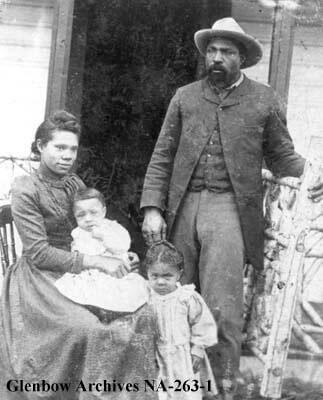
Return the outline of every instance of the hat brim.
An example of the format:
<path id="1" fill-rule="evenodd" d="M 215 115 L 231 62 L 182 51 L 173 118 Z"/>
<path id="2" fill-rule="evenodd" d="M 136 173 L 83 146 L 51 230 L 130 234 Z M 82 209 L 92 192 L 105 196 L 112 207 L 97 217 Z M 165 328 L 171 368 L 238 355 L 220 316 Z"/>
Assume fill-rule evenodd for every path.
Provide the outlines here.
<path id="1" fill-rule="evenodd" d="M 258 63 L 262 57 L 263 52 L 261 44 L 257 40 L 251 36 L 247 34 L 232 31 L 224 30 L 205 29 L 195 32 L 194 39 L 196 46 L 201 54 L 204 56 L 206 55 L 206 49 L 208 44 L 211 39 L 216 37 L 228 39 L 232 39 L 242 44 L 246 49 L 246 58 L 241 68 L 247 68 L 252 66 Z"/>

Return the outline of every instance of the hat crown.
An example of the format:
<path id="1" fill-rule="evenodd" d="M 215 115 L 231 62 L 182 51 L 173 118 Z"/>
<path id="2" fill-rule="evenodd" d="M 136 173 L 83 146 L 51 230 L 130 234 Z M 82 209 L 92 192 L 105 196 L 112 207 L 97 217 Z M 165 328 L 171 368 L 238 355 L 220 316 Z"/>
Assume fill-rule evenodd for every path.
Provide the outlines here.
<path id="1" fill-rule="evenodd" d="M 227 17 L 216 21 L 213 25 L 212 28 L 212 30 L 217 30 L 234 32 L 243 34 L 245 33 L 238 23 L 232 18 L 231 17 Z"/>

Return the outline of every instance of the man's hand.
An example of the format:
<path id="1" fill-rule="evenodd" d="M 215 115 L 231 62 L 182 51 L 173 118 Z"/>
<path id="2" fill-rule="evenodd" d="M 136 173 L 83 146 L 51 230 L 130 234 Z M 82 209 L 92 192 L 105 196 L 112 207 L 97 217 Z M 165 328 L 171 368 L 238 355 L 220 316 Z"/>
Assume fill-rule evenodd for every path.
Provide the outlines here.
<path id="1" fill-rule="evenodd" d="M 199 357 L 196 355 L 192 354 L 192 362 L 193 370 L 194 374 L 198 373 L 201 367 L 201 366 L 203 359 L 204 358 Z"/>
<path id="2" fill-rule="evenodd" d="M 167 227 L 164 219 L 163 218 L 159 209 L 154 207 L 145 208 L 145 215 L 142 228 L 143 235 L 147 245 L 151 245 L 155 242 L 166 239 L 166 229 Z"/>
<path id="3" fill-rule="evenodd" d="M 314 201 L 314 202 L 318 202 L 323 199 L 323 173 L 321 173 L 321 174 L 314 183 L 308 187 L 308 193 L 309 191 L 308 197 Z"/>

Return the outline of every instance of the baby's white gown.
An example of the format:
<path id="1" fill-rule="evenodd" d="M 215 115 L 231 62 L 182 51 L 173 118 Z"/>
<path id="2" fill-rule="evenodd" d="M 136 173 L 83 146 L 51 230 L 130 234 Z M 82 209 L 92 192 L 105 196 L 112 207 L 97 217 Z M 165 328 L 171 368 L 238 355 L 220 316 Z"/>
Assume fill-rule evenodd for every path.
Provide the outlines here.
<path id="1" fill-rule="evenodd" d="M 190 380 L 189 384 L 193 387 L 192 380 L 198 380 L 205 388 L 204 390 L 192 391 L 177 391 L 171 390 L 166 393 L 159 392 L 159 396 L 160 400 L 168 399 L 185 400 L 201 400 L 203 396 L 218 394 L 215 381 L 205 349 L 217 343 L 217 326 L 210 311 L 202 298 L 195 290 L 194 285 L 179 285 L 175 291 L 165 295 L 160 295 L 151 289 L 150 301 L 153 306 L 155 314 L 157 318 L 158 332 L 157 347 L 157 359 L 159 366 L 160 374 L 159 378 L 166 382 L 166 385 L 177 386 L 175 380 L 179 380 L 183 386 L 183 381 Z M 194 354 L 204 359 L 200 373 L 194 374 L 192 366 L 191 354 Z M 208 380 L 210 381 L 209 386 L 211 390 L 208 392 Z"/>
<path id="2" fill-rule="evenodd" d="M 94 269 L 92 269 L 76 274 L 66 273 L 59 279 L 55 283 L 56 288 L 65 296 L 71 300 L 79 304 L 95 306 L 107 310 L 118 312 L 134 312 L 148 301 L 148 294 L 146 282 L 138 273 L 131 273 L 120 279 L 114 277 Z M 73 241 L 72 250 L 89 255 L 102 255 L 116 257 L 121 259 L 127 263 L 127 252 L 130 246 L 130 237 L 128 231 L 115 221 L 105 219 L 101 229 L 103 233 L 103 239 L 99 240 L 93 237 L 91 233 L 77 227 L 72 232 Z"/>

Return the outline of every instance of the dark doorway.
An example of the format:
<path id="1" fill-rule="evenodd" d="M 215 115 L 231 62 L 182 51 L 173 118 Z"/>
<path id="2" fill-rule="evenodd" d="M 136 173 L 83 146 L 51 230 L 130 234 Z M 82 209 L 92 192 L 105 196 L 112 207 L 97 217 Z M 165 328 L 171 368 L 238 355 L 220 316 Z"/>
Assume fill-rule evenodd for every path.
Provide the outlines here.
<path id="1" fill-rule="evenodd" d="M 130 230 L 134 239 L 140 230 L 139 199 L 144 176 L 169 101 L 176 88 L 196 80 L 199 57 L 193 41 L 194 32 L 202 27 L 210 27 L 215 20 L 231 13 L 231 1 L 171 0 L 114 0 L 107 2 L 98 0 L 91 2 L 88 12 L 87 40 L 83 87 L 82 121 L 83 125 L 82 152 L 80 159 L 79 172 L 89 186 L 94 186 L 103 192 L 107 199 L 111 217 L 118 219 L 120 223 L 131 225 Z"/>

